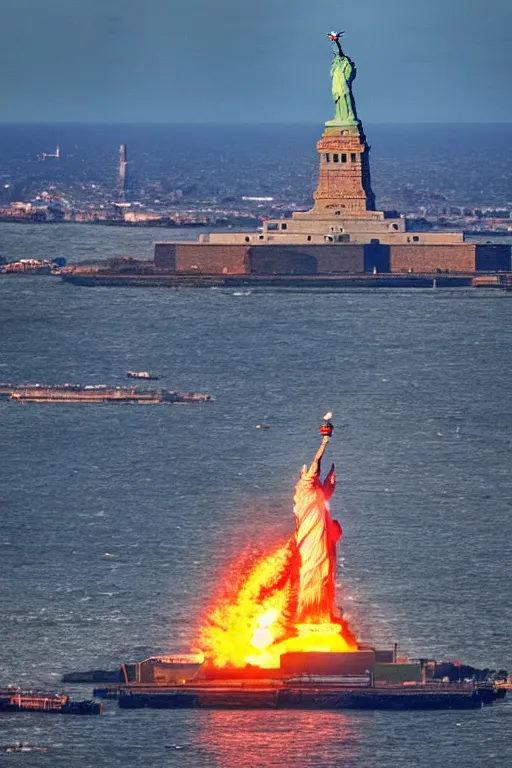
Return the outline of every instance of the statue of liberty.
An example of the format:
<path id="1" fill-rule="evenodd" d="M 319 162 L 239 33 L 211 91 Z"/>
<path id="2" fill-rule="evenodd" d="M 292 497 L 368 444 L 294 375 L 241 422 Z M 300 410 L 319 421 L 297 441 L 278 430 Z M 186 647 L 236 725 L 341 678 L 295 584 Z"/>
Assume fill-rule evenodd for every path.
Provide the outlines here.
<path id="1" fill-rule="evenodd" d="M 345 125 L 359 125 L 359 121 L 357 117 L 354 99 L 352 91 L 352 84 L 356 75 L 356 68 L 353 62 L 346 56 L 341 47 L 340 42 L 340 38 L 343 33 L 330 32 L 329 37 L 330 41 L 336 43 L 337 49 L 330 69 L 332 81 L 332 93 L 335 104 L 335 116 L 333 120 L 326 122 L 326 126 Z"/>
<path id="2" fill-rule="evenodd" d="M 271 668 L 279 668 L 281 653 L 326 651 L 341 652 L 358 650 L 358 644 L 346 621 L 336 608 L 336 547 L 342 535 L 341 525 L 331 517 L 329 501 L 335 489 L 334 464 L 323 481 L 321 477 L 321 461 L 333 431 L 332 414 L 328 412 L 320 429 L 322 442 L 309 468 L 305 464 L 296 485 L 293 501 L 295 533 L 287 542 L 255 562 L 235 583 L 233 592 L 221 597 L 210 614 L 201 632 L 198 646 L 216 666 L 233 665 L 240 668 L 249 665 Z"/>
<path id="3" fill-rule="evenodd" d="M 332 519 L 328 502 L 334 491 L 336 482 L 333 464 L 323 482 L 320 476 L 321 468 L 321 460 L 331 436 L 333 428 L 330 413 L 324 417 L 325 424 L 321 427 L 322 441 L 310 467 L 304 466 L 295 490 L 294 501 L 294 514 L 296 522 L 295 540 L 300 557 L 300 578 L 297 614 L 297 622 L 307 624 L 326 624 L 333 623 L 344 624 L 335 607 L 336 549 L 336 545 L 342 535 L 342 529 L 338 522 Z"/>

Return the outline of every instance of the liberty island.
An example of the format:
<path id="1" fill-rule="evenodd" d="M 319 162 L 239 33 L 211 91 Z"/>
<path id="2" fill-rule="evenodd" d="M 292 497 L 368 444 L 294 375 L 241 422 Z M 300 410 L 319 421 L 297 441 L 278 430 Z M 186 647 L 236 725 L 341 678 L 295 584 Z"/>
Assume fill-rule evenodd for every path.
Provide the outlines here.
<path id="1" fill-rule="evenodd" d="M 358 117 L 353 88 L 357 66 L 340 46 L 341 33 L 331 32 L 328 36 L 334 47 L 330 70 L 332 95 L 334 103 L 334 118 L 326 121 L 321 139 L 317 144 L 319 159 L 319 176 L 312 209 L 305 212 L 294 212 L 290 219 L 270 219 L 264 222 L 262 234 L 232 233 L 211 233 L 200 238 L 199 247 L 181 243 L 167 249 L 168 259 L 164 260 L 164 244 L 155 249 L 155 265 L 181 271 L 192 270 L 192 258 L 196 259 L 196 272 L 208 271 L 214 271 L 224 255 L 225 265 L 218 270 L 223 273 L 235 271 L 308 274 L 378 271 L 383 272 L 400 271 L 400 264 L 409 264 L 417 272 L 449 269 L 456 271 L 474 270 L 476 254 L 473 245 L 464 243 L 463 232 L 428 232 L 413 234 L 407 231 L 406 219 L 396 213 L 376 210 L 374 193 L 372 188 L 369 156 L 370 150 L 361 121 Z M 233 267 L 240 255 L 240 246 L 245 246 L 250 260 L 241 268 Z M 190 262 L 185 256 L 190 248 Z M 171 252 L 175 253 L 174 266 Z"/>
<path id="2" fill-rule="evenodd" d="M 103 268 L 70 268 L 62 272 L 64 280 L 83 285 L 161 285 L 194 287 L 242 283 L 267 285 L 276 281 L 297 285 L 353 285 L 399 287 L 430 285 L 435 274 L 435 286 L 470 286 L 477 283 L 481 272 L 488 286 L 506 287 L 499 273 L 511 271 L 511 247 L 507 245 L 477 244 L 466 242 L 462 231 L 409 231 L 407 219 L 397 213 L 377 210 L 371 181 L 370 149 L 357 109 L 353 89 L 357 66 L 341 47 L 339 33 L 331 33 L 329 37 L 334 46 L 330 74 L 335 117 L 326 121 L 317 148 L 319 163 L 318 181 L 310 210 L 293 212 L 290 218 L 265 220 L 260 232 L 217 232 L 199 236 L 199 241 L 156 242 L 153 265 L 121 269 L 116 273 Z"/>

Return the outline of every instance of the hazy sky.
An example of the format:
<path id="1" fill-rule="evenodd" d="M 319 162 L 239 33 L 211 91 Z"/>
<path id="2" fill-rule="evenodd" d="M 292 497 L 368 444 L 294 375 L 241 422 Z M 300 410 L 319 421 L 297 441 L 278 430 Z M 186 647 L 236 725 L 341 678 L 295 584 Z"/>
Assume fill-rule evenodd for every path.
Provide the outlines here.
<path id="1" fill-rule="evenodd" d="M 458 122 L 512 121 L 512 0 L 352 0 L 349 4 L 327 0 L 83 0 L 0 0 L 0 61 L 1 81 L 0 121 L 19 122 L 321 122 L 332 117 L 329 70 L 331 55 L 326 33 L 331 29 L 347 29 L 344 46 L 359 68 L 354 90 L 361 119 L 367 122 Z"/>

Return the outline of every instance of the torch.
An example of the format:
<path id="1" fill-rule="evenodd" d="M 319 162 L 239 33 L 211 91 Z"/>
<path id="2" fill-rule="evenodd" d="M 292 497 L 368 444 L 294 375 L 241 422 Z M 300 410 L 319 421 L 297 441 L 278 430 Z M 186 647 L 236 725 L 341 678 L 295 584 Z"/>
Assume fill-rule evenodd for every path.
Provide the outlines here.
<path id="1" fill-rule="evenodd" d="M 323 423 L 320 427 L 319 430 L 322 437 L 326 437 L 330 438 L 333 432 L 334 426 L 331 420 L 332 420 L 333 416 L 332 412 L 327 412 L 323 417 Z"/>
<path id="2" fill-rule="evenodd" d="M 335 43 L 340 57 L 343 57 L 344 55 L 340 42 L 340 38 L 344 35 L 344 31 L 340 32 L 331 31 L 328 35 L 329 40 L 330 39 L 331 43 Z"/>

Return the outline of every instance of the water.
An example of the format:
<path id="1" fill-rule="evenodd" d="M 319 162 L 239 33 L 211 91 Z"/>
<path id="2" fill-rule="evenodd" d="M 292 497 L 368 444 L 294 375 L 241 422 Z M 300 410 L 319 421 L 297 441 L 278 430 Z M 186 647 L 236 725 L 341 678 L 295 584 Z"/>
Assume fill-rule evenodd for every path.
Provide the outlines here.
<path id="1" fill-rule="evenodd" d="M 145 260 L 153 260 L 153 245 L 155 241 L 180 240 L 197 240 L 199 235 L 210 231 L 204 228 L 197 229 L 191 228 L 156 229 L 152 228 L 128 229 L 117 227 L 112 231 L 101 225 L 84 224 L 79 225 L 63 223 L 41 224 L 0 222 L 0 254 L 11 260 L 30 258 L 51 260 L 59 256 L 65 257 L 72 264 L 95 263 L 116 257 L 125 256 Z"/>
<path id="2" fill-rule="evenodd" d="M 510 346 L 512 342 L 511 297 L 500 293 L 410 291 L 290 293 L 82 288 L 51 278 L 15 277 L 0 279 L 0 380 L 121 384 L 127 368 L 161 372 L 163 386 L 210 392 L 216 403 L 194 407 L 59 405 L 0 403 L 1 442 L 0 595 L 0 682 L 57 687 L 63 671 L 113 666 L 157 652 L 189 649 L 203 612 L 239 551 L 251 542 L 273 544 L 292 532 L 291 497 L 297 473 L 318 446 L 318 420 L 327 409 L 334 410 L 336 427 L 327 458 L 336 460 L 339 482 L 332 506 L 345 531 L 339 558 L 339 588 L 348 617 L 359 639 L 385 645 L 396 640 L 403 654 L 463 660 L 474 665 L 512 668 L 509 557 L 512 523 Z M 364 766 L 368 768 L 509 765 L 512 706 L 509 702 L 473 713 L 436 713 L 121 711 L 108 701 L 104 718 L 69 718 L 38 715 L 1 716 L 1 743 L 18 740 L 50 745 L 49 754 L 17 756 L 25 765 L 251 767 Z M 143 242 L 148 233 L 97 229 L 104 252 Z M 67 227 L 76 253 L 90 246 L 90 227 Z M 23 256 L 28 229 L 12 229 L 11 256 Z M 54 252 L 62 245 L 54 227 L 37 229 Z M 91 693 L 87 687 L 70 689 L 82 698 Z M 254 428 L 264 421 L 272 426 L 267 432 Z"/>
<path id="3" fill-rule="evenodd" d="M 309 204 L 317 181 L 318 157 L 315 147 L 323 129 L 322 122 L 310 125 L 154 125 L 0 124 L 0 204 L 31 197 L 54 184 L 67 196 L 106 201 L 112 198 L 117 180 L 120 143 L 127 143 L 130 186 L 136 200 L 140 195 L 151 203 L 170 190 L 182 189 L 189 203 L 234 196 L 237 201 L 243 195 L 272 196 L 281 201 Z M 512 199 L 512 124 L 483 124 L 412 124 L 364 125 L 371 148 L 372 181 L 380 210 L 397 207 L 402 210 L 428 203 L 440 203 L 476 206 L 510 206 Z M 38 159 L 41 152 L 53 152 L 58 143 L 62 155 L 58 161 Z M 94 191 L 89 187 L 93 183 L 99 187 Z"/>

